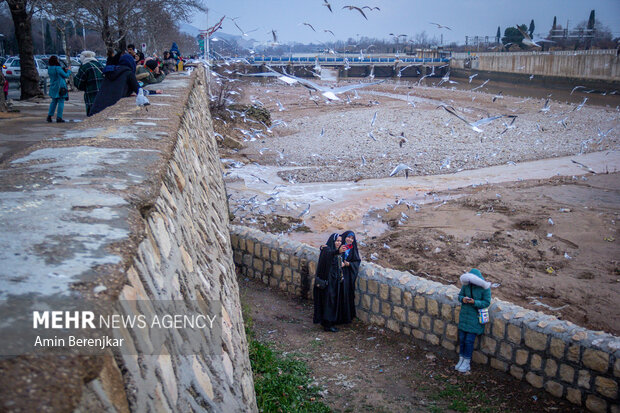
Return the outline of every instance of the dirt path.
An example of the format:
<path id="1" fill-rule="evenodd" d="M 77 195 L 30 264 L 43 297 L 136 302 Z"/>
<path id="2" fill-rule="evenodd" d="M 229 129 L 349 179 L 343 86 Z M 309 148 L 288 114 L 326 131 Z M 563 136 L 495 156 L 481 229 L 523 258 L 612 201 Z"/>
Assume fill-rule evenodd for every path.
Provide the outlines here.
<path id="1" fill-rule="evenodd" d="M 285 353 L 306 361 L 318 385 L 324 388 L 324 402 L 335 411 L 348 412 L 534 412 L 577 412 L 581 410 L 498 371 L 475 366 L 472 374 L 463 376 L 453 370 L 456 354 L 423 342 L 358 322 L 342 327 L 339 333 L 327 333 L 312 323 L 312 302 L 290 297 L 254 281 L 241 278 L 239 283 L 242 300 L 249 307 L 258 339 Z"/>

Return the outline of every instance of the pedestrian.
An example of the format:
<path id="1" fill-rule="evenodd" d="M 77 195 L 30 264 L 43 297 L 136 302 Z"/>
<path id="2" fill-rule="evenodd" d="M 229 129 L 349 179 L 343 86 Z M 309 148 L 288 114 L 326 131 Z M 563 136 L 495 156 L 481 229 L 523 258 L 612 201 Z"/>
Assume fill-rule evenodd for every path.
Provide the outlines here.
<path id="1" fill-rule="evenodd" d="M 57 123 L 63 123 L 65 122 L 63 118 L 64 104 L 65 100 L 68 99 L 68 94 L 67 85 L 65 80 L 70 76 L 60 65 L 58 58 L 54 55 L 49 58 L 48 63 L 48 74 L 50 81 L 49 95 L 52 100 L 49 106 L 47 122 L 52 122 L 52 117 L 57 110 Z"/>
<path id="2" fill-rule="evenodd" d="M 470 371 L 470 366 L 474 345 L 475 338 L 484 332 L 484 325 L 489 321 L 487 308 L 490 304 L 491 298 L 491 283 L 485 281 L 481 273 L 478 269 L 474 268 L 462 275 L 460 279 L 462 286 L 458 297 L 461 307 L 459 316 L 458 335 L 460 347 L 460 354 L 459 361 L 455 368 L 458 372 L 465 373 Z"/>
<path id="3" fill-rule="evenodd" d="M 169 51 L 165 51 L 163 55 L 163 61 L 162 68 L 165 74 L 167 75 L 172 72 L 176 71 L 176 61 L 172 56 Z"/>
<path id="4" fill-rule="evenodd" d="M 118 102 L 121 98 L 128 97 L 133 93 L 137 93 L 139 88 L 135 73 L 136 67 L 134 58 L 128 54 L 123 54 L 119 60 L 119 64 L 115 66 L 109 65 L 105 67 L 103 72 L 104 80 L 99 91 L 96 96 L 89 114 L 91 116 Z"/>
<path id="5" fill-rule="evenodd" d="M 343 285 L 340 292 L 339 303 L 339 309 L 338 324 L 344 324 L 350 323 L 356 316 L 355 299 L 355 291 L 357 278 L 361 261 L 354 232 L 349 230 L 345 232 L 341 235 L 344 243 L 345 250 L 343 254 Z"/>
<path id="6" fill-rule="evenodd" d="M 161 72 L 158 64 L 156 60 L 152 59 L 147 60 L 144 66 L 138 66 L 136 72 L 136 78 L 145 84 L 153 84 L 162 82 L 166 76 L 163 72 Z"/>
<path id="7" fill-rule="evenodd" d="M 80 55 L 80 59 L 81 65 L 74 79 L 74 84 L 78 90 L 84 91 L 84 98 L 86 109 L 86 114 L 88 115 L 92 106 L 96 96 L 100 89 L 104 79 L 103 74 L 104 69 L 100 62 L 96 59 L 94 51 L 83 51 Z"/>
<path id="8" fill-rule="evenodd" d="M 336 323 L 338 314 L 339 294 L 343 282 L 342 269 L 342 253 L 344 250 L 342 243 L 342 238 L 336 233 L 330 235 L 325 245 L 322 246 L 317 266 L 313 293 L 314 303 L 314 314 L 313 321 L 315 324 L 320 323 L 326 332 L 336 332 L 339 330 L 333 325 Z"/>
<path id="9" fill-rule="evenodd" d="M 8 101 L 9 82 L 6 78 L 0 71 L 0 84 L 2 84 L 3 88 L 3 92 L 5 100 L 6 101 Z"/>

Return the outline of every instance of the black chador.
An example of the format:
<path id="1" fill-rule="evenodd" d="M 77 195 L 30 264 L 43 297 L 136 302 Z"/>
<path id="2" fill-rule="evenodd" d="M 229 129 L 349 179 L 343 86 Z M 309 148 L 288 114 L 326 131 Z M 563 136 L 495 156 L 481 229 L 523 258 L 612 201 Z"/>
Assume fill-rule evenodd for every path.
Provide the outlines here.
<path id="1" fill-rule="evenodd" d="M 361 259 L 359 254 L 355 235 L 353 231 L 346 231 L 341 235 L 344 248 L 343 259 L 345 265 L 343 268 L 343 281 L 340 293 L 339 299 L 337 323 L 342 324 L 350 323 L 356 316 L 355 299 L 356 280 L 357 280 Z M 350 243 L 346 242 L 348 237 Z"/>
<path id="2" fill-rule="evenodd" d="M 321 323 L 325 330 L 334 332 L 338 330 L 333 326 L 337 320 L 339 309 L 339 297 L 343 279 L 342 270 L 342 257 L 340 250 L 342 241 L 339 235 L 336 233 L 331 235 L 326 243 L 321 249 L 316 274 L 315 284 L 313 292 L 314 298 L 314 312 L 313 323 Z"/>

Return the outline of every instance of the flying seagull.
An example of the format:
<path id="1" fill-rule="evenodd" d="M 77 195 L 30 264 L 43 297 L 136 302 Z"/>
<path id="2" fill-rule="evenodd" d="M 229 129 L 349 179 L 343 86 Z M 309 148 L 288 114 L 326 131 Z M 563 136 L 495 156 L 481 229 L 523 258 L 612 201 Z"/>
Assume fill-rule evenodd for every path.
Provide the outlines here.
<path id="1" fill-rule="evenodd" d="M 435 25 L 440 29 L 445 28 L 449 30 L 451 30 L 451 28 L 447 26 L 432 22 L 430 22 L 430 24 L 434 24 Z"/>
<path id="2" fill-rule="evenodd" d="M 273 39 L 273 43 L 276 44 L 278 43 L 276 31 L 272 29 L 271 32 Z"/>
<path id="3" fill-rule="evenodd" d="M 303 25 L 305 25 L 309 27 L 315 32 L 316 32 L 316 31 L 312 25 L 308 23 L 304 22 L 303 21 Z"/>
<path id="4" fill-rule="evenodd" d="M 538 43 L 546 42 L 550 43 L 554 43 L 556 42 L 546 39 L 533 39 L 524 31 L 522 29 L 519 25 L 516 25 L 516 27 L 523 36 L 524 37 L 522 41 L 522 43 L 528 46 L 533 47 L 540 47 L 542 46 Z"/>
<path id="5" fill-rule="evenodd" d="M 333 13 L 333 11 L 331 7 L 331 4 L 326 0 L 324 0 L 324 2 L 323 6 L 326 6 L 329 10 L 329 11 Z"/>
<path id="6" fill-rule="evenodd" d="M 326 29 L 324 29 L 324 32 L 328 32 L 332 34 L 332 36 L 336 36 L 335 35 L 333 32 L 333 31 Z"/>
<path id="7" fill-rule="evenodd" d="M 380 11 L 380 8 L 379 7 L 375 7 L 363 6 L 362 9 L 368 9 L 370 11 L 375 10 L 375 9 L 379 11 Z"/>
<path id="8" fill-rule="evenodd" d="M 497 119 L 504 117 L 512 117 L 515 115 L 499 115 L 481 119 L 475 122 L 470 122 L 456 113 L 456 111 L 453 107 L 444 105 L 440 105 L 436 108 L 442 108 L 465 123 L 473 130 L 479 133 L 484 132 L 477 127 L 483 125 Z"/>
<path id="9" fill-rule="evenodd" d="M 407 165 L 400 163 L 402 164 L 397 165 L 392 171 L 389 176 L 391 177 L 395 175 L 404 170 L 406 178 L 408 178 L 409 172 L 409 171 L 413 171 L 413 169 Z"/>
<path id="10" fill-rule="evenodd" d="M 355 6 L 351 6 L 350 5 L 346 6 L 343 6 L 343 9 L 354 10 L 356 10 L 360 12 L 363 17 L 367 20 L 369 20 L 368 19 L 364 12 L 361 8 Z"/>

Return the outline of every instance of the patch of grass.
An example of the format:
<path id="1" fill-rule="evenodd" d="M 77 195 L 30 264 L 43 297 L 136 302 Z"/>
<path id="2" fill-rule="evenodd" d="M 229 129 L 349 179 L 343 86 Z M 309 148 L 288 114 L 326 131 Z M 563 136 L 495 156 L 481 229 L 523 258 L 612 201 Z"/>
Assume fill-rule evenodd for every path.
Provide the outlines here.
<path id="1" fill-rule="evenodd" d="M 470 383 L 464 383 L 455 385 L 447 383 L 442 389 L 430 395 L 432 400 L 439 401 L 449 402 L 447 408 L 455 411 L 464 413 L 473 412 L 498 412 L 499 410 L 491 406 L 496 405 L 485 393 Z M 480 406 L 486 406 L 482 411 Z"/>
<path id="2" fill-rule="evenodd" d="M 317 400 L 321 398 L 318 387 L 311 385 L 312 381 L 308 368 L 305 362 L 295 359 L 289 355 L 283 356 L 270 348 L 270 346 L 257 340 L 252 329 L 253 323 L 248 306 L 243 303 L 242 309 L 249 349 L 249 355 L 254 378 L 254 383 L 258 409 L 262 412 L 331 412 L 331 408 Z"/>

